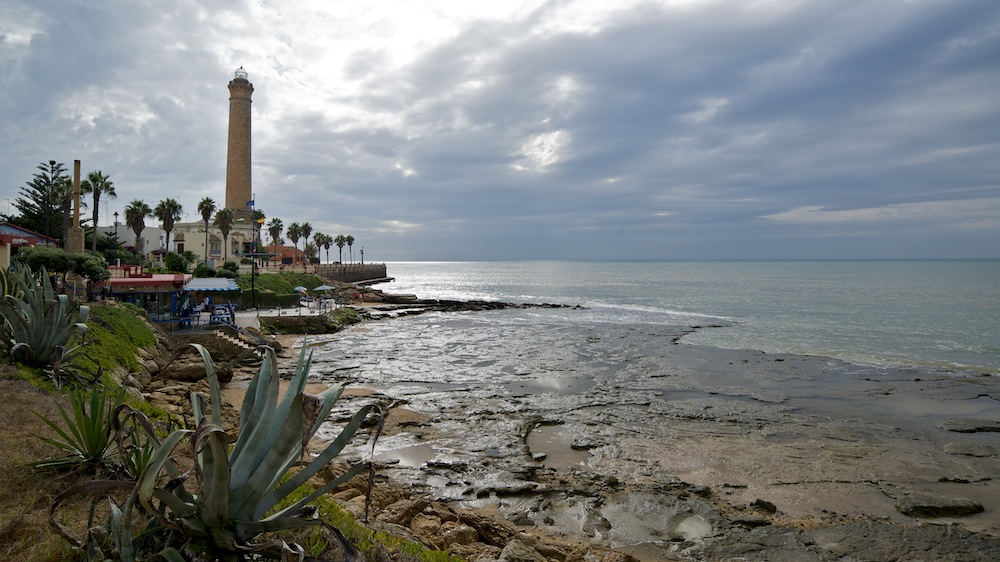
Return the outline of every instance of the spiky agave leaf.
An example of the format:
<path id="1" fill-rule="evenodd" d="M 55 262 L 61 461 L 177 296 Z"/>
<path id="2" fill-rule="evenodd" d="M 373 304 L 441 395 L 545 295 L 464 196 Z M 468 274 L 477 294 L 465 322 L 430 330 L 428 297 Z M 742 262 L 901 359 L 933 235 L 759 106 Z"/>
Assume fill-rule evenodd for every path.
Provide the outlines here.
<path id="1" fill-rule="evenodd" d="M 66 410 L 58 400 L 52 400 L 63 422 L 65 430 L 53 421 L 37 413 L 34 414 L 57 435 L 53 437 L 40 437 L 43 441 L 67 453 L 66 457 L 45 459 L 30 464 L 30 467 L 64 469 L 88 464 L 99 470 L 103 464 L 114 457 L 114 451 L 112 447 L 113 413 L 124 400 L 124 391 L 112 391 L 102 386 L 98 386 L 88 390 L 74 389 L 69 392 L 70 412 Z"/>
<path id="2" fill-rule="evenodd" d="M 356 413 L 333 442 L 315 459 L 294 476 L 288 476 L 289 469 L 300 459 L 306 444 L 329 414 L 343 387 L 338 385 L 316 396 L 304 395 L 311 359 L 304 346 L 287 392 L 280 398 L 277 363 L 273 350 L 264 346 L 262 363 L 248 390 L 241 412 L 240 435 L 230 452 L 226 434 L 216 421 L 220 418 L 221 394 L 209 354 L 200 346 L 194 345 L 205 360 L 212 402 L 208 407 L 201 395 L 193 394 L 192 399 L 198 425 L 195 430 L 176 430 L 166 437 L 156 450 L 137 482 L 129 499 L 112 520 L 119 522 L 116 537 L 121 553 L 133 542 L 125 534 L 135 508 L 155 517 L 143 533 L 169 537 L 173 532 L 182 534 L 185 541 L 182 551 L 195 548 L 221 558 L 257 553 L 296 559 L 303 552 L 294 545 L 278 547 L 275 543 L 252 543 L 261 533 L 318 525 L 330 526 L 315 517 L 315 508 L 306 505 L 320 495 L 372 467 L 370 462 L 357 465 L 304 499 L 265 517 L 275 506 L 337 455 L 359 431 L 368 415 L 374 413 L 380 417 L 375 439 L 381 431 L 383 413 L 378 405 L 366 406 Z M 189 437 L 194 458 L 197 494 L 190 493 L 179 478 L 172 478 L 162 485 L 161 471 L 170 468 L 175 449 Z M 179 554 L 171 540 L 160 538 L 155 555 L 171 561 Z M 344 550 L 345 560 L 352 562 L 364 561 L 358 550 L 333 529 Z M 207 407 L 211 408 L 211 416 L 205 416 Z"/>
<path id="3" fill-rule="evenodd" d="M 23 356 L 25 362 L 45 367 L 52 365 L 57 348 L 62 348 L 62 362 L 69 361 L 82 350 L 80 345 L 67 346 L 74 337 L 83 337 L 87 329 L 86 320 L 89 315 L 89 307 L 70 301 L 66 295 L 56 295 L 43 266 L 37 277 L 26 266 L 18 265 L 11 268 L 7 281 L 11 283 L 13 290 L 7 292 L 0 301 L 0 316 L 3 320 L 1 329 L 3 333 L 0 342 L 13 360 Z"/>
<path id="4" fill-rule="evenodd" d="M 360 409 L 342 430 L 336 439 L 332 442 L 311 462 L 282 484 L 260 499 L 257 510 L 261 515 L 271 509 L 296 489 L 318 473 L 325 465 L 334 459 L 353 438 L 359 430 L 369 414 L 377 414 L 380 419 L 376 432 L 375 440 L 381 431 L 384 414 L 378 405 L 372 404 Z M 269 519 L 279 518 L 284 514 L 293 512 L 364 471 L 370 469 L 370 464 L 359 464 L 344 474 L 323 486 L 304 498 L 268 518 Z"/>
<path id="5" fill-rule="evenodd" d="M 241 410 L 240 436 L 231 455 L 233 493 L 230 502 L 230 509 L 236 519 L 247 520 L 260 517 L 255 512 L 257 500 L 265 492 L 272 488 L 287 470 L 288 460 L 297 458 L 303 430 L 303 418 L 302 414 L 303 392 L 308 375 L 308 369 L 301 369 L 302 365 L 308 363 L 305 352 L 307 346 L 303 345 L 299 363 L 283 397 L 279 400 L 279 382 L 276 358 L 273 349 L 265 347 L 263 360 L 253 390 L 252 405 Z"/>
<path id="6" fill-rule="evenodd" d="M 198 351 L 203 360 L 206 370 L 206 378 L 209 385 L 211 396 L 211 422 L 217 425 L 221 425 L 221 391 L 211 355 L 205 347 L 199 344 L 193 343 L 191 346 Z M 204 415 L 203 409 L 203 402 L 200 397 L 196 399 L 192 394 L 192 404 L 195 423 L 200 424 Z"/>

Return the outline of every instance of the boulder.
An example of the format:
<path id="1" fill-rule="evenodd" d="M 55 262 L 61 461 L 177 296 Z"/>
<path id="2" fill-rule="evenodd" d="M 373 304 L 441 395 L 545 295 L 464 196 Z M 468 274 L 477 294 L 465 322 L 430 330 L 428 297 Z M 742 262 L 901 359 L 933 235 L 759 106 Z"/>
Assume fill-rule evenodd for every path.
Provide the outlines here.
<path id="1" fill-rule="evenodd" d="M 467 561 L 474 562 L 495 562 L 501 554 L 501 548 L 477 542 L 467 545 L 453 544 L 447 549 L 453 554 L 458 556 Z"/>
<path id="2" fill-rule="evenodd" d="M 468 545 L 479 541 L 479 535 L 475 529 L 467 525 L 457 522 L 447 522 L 442 525 L 438 534 L 448 546 L 457 545 Z"/>
<path id="3" fill-rule="evenodd" d="M 484 543 L 502 548 L 518 533 L 517 529 L 511 525 L 498 519 L 491 518 L 474 512 L 463 512 L 459 514 L 459 521 L 475 529 Z"/>
<path id="4" fill-rule="evenodd" d="M 204 378 L 206 373 L 205 365 L 200 359 L 197 361 L 192 361 L 186 360 L 173 362 L 164 367 L 161 372 L 161 376 L 168 379 L 179 381 L 186 381 L 191 382 L 200 380 Z"/>
<path id="5" fill-rule="evenodd" d="M 333 499 L 340 500 L 346 502 L 364 494 L 361 491 L 355 488 L 347 488 L 349 489 L 342 490 L 332 495 Z"/>
<path id="6" fill-rule="evenodd" d="M 430 506 L 425 511 L 425 513 L 435 515 L 443 522 L 454 521 L 458 521 L 458 515 L 444 504 L 439 502 L 432 502 Z"/>
<path id="7" fill-rule="evenodd" d="M 430 505 L 428 500 L 421 498 L 406 498 L 395 502 L 385 508 L 376 516 L 376 520 L 382 522 L 408 526 L 413 518 Z"/>
<path id="8" fill-rule="evenodd" d="M 128 374 L 125 380 L 127 384 L 141 390 L 146 388 L 151 383 L 152 377 L 150 373 L 143 370 L 142 370 Z"/>
<path id="9" fill-rule="evenodd" d="M 420 513 L 414 516 L 410 522 L 410 530 L 415 534 L 421 536 L 428 536 L 435 535 L 442 526 L 441 520 L 437 516 Z"/>
<path id="10" fill-rule="evenodd" d="M 499 562 L 548 562 L 547 559 L 535 550 L 517 538 L 509 542 L 503 549 L 498 559 Z"/>

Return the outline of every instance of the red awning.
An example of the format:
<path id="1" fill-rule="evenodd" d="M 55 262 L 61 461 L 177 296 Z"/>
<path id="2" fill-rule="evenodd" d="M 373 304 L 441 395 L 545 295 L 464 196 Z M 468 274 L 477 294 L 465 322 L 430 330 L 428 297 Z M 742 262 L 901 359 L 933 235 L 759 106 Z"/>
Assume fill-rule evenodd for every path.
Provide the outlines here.
<path id="1" fill-rule="evenodd" d="M 155 274 L 150 277 L 111 278 L 105 282 L 110 289 L 114 292 L 122 292 L 130 290 L 140 289 L 181 290 L 192 275 L 178 274 Z"/>
<path id="2" fill-rule="evenodd" d="M 35 237 L 9 234 L 0 234 L 0 242 L 1 242 L 15 246 L 26 246 L 24 245 L 33 246 L 39 244 L 41 240 Z"/>

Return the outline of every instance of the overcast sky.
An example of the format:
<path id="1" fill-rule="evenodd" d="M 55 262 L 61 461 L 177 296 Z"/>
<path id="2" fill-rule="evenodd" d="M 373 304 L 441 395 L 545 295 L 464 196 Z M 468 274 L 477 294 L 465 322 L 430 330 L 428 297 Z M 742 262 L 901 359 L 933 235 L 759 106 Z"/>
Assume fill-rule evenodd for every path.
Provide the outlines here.
<path id="1" fill-rule="evenodd" d="M 195 205 L 206 195 L 223 204 L 230 79 L 241 65 L 253 84 L 253 181 L 256 204 L 269 217 L 312 224 L 315 232 L 353 234 L 367 261 L 531 259 L 810 258 L 921 258 L 1000 257 L 1000 1 L 988 0 L 425 1 L 139 0 L 3 0 L 0 8 L 0 196 L 12 201 L 43 160 L 82 161 L 83 173 L 99 168 L 114 180 L 119 197 L 100 208 L 102 225 L 136 197 L 152 205 L 170 195 L 183 204 L 187 220 L 201 220 Z"/>

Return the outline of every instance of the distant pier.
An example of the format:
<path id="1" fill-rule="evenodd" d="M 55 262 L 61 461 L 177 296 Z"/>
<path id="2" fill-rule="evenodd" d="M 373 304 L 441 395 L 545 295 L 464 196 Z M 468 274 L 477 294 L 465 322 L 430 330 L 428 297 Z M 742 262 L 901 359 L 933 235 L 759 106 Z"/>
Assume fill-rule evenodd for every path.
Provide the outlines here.
<path id="1" fill-rule="evenodd" d="M 372 264 L 319 264 L 309 267 L 314 269 L 315 274 L 327 279 L 351 283 L 364 282 L 384 282 L 374 280 L 383 280 L 388 281 L 386 264 L 382 263 L 376 263 Z"/>
<path id="2" fill-rule="evenodd" d="M 288 264 L 280 265 L 272 264 L 258 265 L 255 272 L 259 275 L 273 273 L 299 273 L 314 274 L 330 280 L 363 285 L 370 285 L 380 283 L 389 282 L 394 279 L 387 276 L 387 269 L 385 263 L 359 264 L 336 264 L 309 264 L 305 265 L 299 264 L 294 265 Z M 239 266 L 239 273 L 250 274 L 252 270 L 250 265 L 244 264 Z"/>

